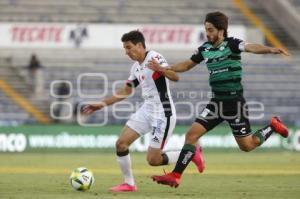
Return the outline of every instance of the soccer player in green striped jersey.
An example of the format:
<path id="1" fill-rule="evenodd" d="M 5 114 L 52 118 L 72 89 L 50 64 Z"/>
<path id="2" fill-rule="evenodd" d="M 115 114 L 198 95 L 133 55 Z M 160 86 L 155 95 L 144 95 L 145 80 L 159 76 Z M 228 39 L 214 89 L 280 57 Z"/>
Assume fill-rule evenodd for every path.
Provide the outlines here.
<path id="1" fill-rule="evenodd" d="M 210 101 L 204 109 L 199 115 L 188 131 L 185 138 L 185 142 L 176 165 L 173 171 L 164 175 L 152 176 L 152 179 L 158 183 L 168 185 L 172 187 L 176 187 L 180 184 L 181 175 L 195 154 L 195 149 L 199 138 L 212 129 L 224 121 L 227 121 L 231 128 L 236 141 L 242 151 L 251 151 L 259 146 L 269 138 L 272 133 L 277 133 L 284 137 L 288 137 L 288 129 L 277 117 L 273 117 L 268 125 L 261 129 L 255 132 L 251 131 L 248 115 L 247 105 L 243 95 L 243 87 L 241 83 L 242 76 L 241 53 L 246 52 L 257 54 L 278 54 L 289 55 L 284 49 L 269 47 L 258 44 L 247 43 L 239 39 L 227 36 L 228 21 L 228 17 L 224 14 L 220 12 L 207 13 L 204 23 L 208 41 L 199 47 L 190 59 L 170 66 L 167 69 L 160 66 L 155 60 L 151 60 L 147 66 L 154 71 L 164 72 L 164 70 L 172 70 L 176 72 L 184 72 L 189 70 L 204 60 L 209 72 L 209 83 L 211 87 L 213 95 Z"/>

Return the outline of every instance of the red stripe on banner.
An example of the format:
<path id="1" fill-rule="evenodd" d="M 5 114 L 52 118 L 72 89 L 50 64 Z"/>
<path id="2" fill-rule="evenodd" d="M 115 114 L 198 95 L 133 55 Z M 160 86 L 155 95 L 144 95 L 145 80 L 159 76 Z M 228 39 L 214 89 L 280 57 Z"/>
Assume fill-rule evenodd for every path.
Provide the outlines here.
<path id="1" fill-rule="evenodd" d="M 156 71 L 152 74 L 152 76 L 153 80 L 157 80 L 161 75 L 162 74 Z"/>

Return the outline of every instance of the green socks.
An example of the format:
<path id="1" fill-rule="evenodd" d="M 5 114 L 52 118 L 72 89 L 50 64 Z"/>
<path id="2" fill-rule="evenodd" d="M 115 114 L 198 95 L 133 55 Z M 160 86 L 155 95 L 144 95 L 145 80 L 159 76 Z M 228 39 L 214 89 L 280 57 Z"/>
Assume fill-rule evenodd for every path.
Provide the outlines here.
<path id="1" fill-rule="evenodd" d="M 254 136 L 258 137 L 260 141 L 260 145 L 264 143 L 271 135 L 274 132 L 270 126 L 269 125 L 255 132 L 253 135 Z"/>
<path id="2" fill-rule="evenodd" d="M 185 169 L 194 156 L 196 147 L 193 145 L 189 144 L 185 144 L 182 149 L 181 151 L 175 167 L 173 171 L 174 172 L 182 174 Z"/>

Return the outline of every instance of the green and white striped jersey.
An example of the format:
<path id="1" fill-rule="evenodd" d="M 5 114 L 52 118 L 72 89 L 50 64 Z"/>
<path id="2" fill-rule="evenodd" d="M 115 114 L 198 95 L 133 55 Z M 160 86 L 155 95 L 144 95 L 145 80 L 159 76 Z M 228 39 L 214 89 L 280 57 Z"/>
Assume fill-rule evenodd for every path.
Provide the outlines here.
<path id="1" fill-rule="evenodd" d="M 231 37 L 225 38 L 223 42 L 218 46 L 214 48 L 211 42 L 206 42 L 198 48 L 196 52 L 191 56 L 191 60 L 196 63 L 199 63 L 204 60 L 206 64 L 210 74 L 209 79 L 209 83 L 212 89 L 215 98 L 222 99 L 231 99 L 235 98 L 243 93 L 243 87 L 241 83 L 242 76 L 241 57 L 241 53 L 244 49 L 244 43 L 242 40 Z"/>

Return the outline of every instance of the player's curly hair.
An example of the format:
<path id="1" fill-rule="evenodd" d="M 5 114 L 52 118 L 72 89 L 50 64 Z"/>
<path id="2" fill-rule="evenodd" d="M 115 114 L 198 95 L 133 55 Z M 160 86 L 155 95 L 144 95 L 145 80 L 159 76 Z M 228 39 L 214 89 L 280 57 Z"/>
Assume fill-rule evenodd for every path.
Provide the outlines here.
<path id="1" fill-rule="evenodd" d="M 146 48 L 145 41 L 145 39 L 142 33 L 138 30 L 134 30 L 132 31 L 131 31 L 127 33 L 123 34 L 122 38 L 121 39 L 122 42 L 124 42 L 130 41 L 134 44 L 136 44 L 140 42 L 141 42 L 144 48 Z"/>
<path id="2" fill-rule="evenodd" d="M 224 37 L 226 38 L 228 35 L 227 28 L 228 30 L 228 17 L 224 14 L 222 12 L 216 11 L 218 12 L 212 12 L 207 14 L 205 20 L 205 22 L 208 22 L 212 24 L 219 30 L 224 30 Z"/>

